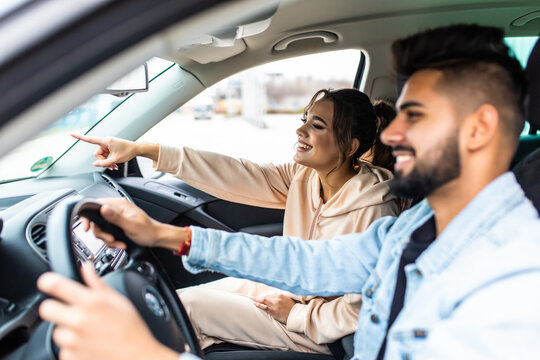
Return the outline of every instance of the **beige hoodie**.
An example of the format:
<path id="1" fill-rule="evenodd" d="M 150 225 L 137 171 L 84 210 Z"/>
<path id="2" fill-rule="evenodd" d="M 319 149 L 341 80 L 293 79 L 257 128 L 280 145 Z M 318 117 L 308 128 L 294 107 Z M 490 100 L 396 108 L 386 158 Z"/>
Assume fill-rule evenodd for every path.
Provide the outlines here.
<path id="1" fill-rule="evenodd" d="M 364 231 L 372 222 L 381 217 L 389 215 L 397 216 L 397 207 L 395 198 L 390 192 L 389 181 L 393 177 L 390 171 L 363 162 L 358 173 L 345 183 L 339 191 L 327 202 L 323 203 L 320 193 L 320 181 L 318 175 L 314 170 L 295 163 L 281 165 L 267 164 L 261 165 L 242 159 L 237 159 L 214 153 L 194 150 L 189 148 L 177 148 L 161 145 L 156 169 L 173 174 L 192 186 L 224 200 L 262 207 L 285 209 L 284 228 L 284 235 L 295 236 L 304 239 L 321 240 L 330 239 L 338 235 Z M 318 344 L 330 343 L 356 330 L 358 315 L 361 304 L 361 296 L 357 294 L 348 294 L 344 296 L 332 298 L 293 296 L 297 303 L 290 313 L 286 324 L 289 331 L 302 333 Z"/>

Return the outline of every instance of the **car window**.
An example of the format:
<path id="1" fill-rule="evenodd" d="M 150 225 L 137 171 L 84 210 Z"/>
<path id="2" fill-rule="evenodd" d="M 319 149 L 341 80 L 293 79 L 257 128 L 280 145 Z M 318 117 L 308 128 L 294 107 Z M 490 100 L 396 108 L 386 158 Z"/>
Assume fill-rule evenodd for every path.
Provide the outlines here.
<path id="1" fill-rule="evenodd" d="M 523 67 L 526 67 L 527 62 L 530 54 L 538 38 L 539 37 L 513 37 L 511 38 L 506 38 L 505 40 L 508 45 L 512 50 L 517 58 L 520 62 Z M 522 135 L 528 134 L 530 127 L 528 122 L 526 122 L 523 130 Z"/>
<path id="2" fill-rule="evenodd" d="M 361 54 L 360 50 L 343 50 L 293 58 L 266 64 L 241 72 L 223 80 L 204 91 L 178 109 L 143 135 L 139 140 L 178 146 L 186 146 L 198 149 L 216 152 L 261 163 L 269 162 L 278 163 L 290 162 L 294 153 L 293 146 L 297 137 L 295 130 L 300 126 L 303 109 L 317 90 L 324 88 L 349 88 L 353 86 Z M 144 176 L 153 177 L 159 174 L 152 170 L 152 163 L 144 159 L 138 159 L 139 165 Z"/>
<path id="3" fill-rule="evenodd" d="M 45 129 L 39 134 L 13 150 L 0 159 L 0 183 L 18 179 L 38 176 L 42 172 L 61 156 L 77 141 L 68 134 L 72 132 L 85 133 L 103 119 L 121 103 L 128 98 L 105 94 L 97 94 L 86 102 L 74 109 Z M 174 65 L 172 62 L 157 58 L 153 58 L 147 62 L 148 66 L 148 77 L 150 81 L 167 68 Z"/>

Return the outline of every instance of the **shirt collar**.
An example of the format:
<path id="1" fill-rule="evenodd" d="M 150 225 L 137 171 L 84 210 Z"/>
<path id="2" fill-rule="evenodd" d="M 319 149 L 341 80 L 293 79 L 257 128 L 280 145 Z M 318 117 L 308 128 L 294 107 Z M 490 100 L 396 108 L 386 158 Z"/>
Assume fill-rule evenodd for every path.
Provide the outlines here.
<path id="1" fill-rule="evenodd" d="M 416 262 L 418 269 L 425 274 L 440 272 L 458 255 L 460 251 L 469 245 L 478 235 L 486 232 L 502 217 L 521 202 L 526 200 L 522 190 L 512 172 L 507 172 L 491 182 L 452 220 L 438 237 L 420 256 Z"/>
<path id="2" fill-rule="evenodd" d="M 422 225 L 414 231 L 411 235 L 410 239 L 410 243 L 423 244 L 429 244 L 435 239 L 436 235 L 436 231 L 435 218 L 432 216 Z"/>

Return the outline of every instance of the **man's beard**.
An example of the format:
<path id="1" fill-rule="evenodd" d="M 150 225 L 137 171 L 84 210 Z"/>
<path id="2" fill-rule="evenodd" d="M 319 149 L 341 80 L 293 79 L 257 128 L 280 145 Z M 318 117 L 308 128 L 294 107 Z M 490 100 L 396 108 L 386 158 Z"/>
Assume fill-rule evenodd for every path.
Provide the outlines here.
<path id="1" fill-rule="evenodd" d="M 458 146 L 457 134 L 449 137 L 437 156 L 425 160 L 424 163 L 418 161 L 409 175 L 402 177 L 399 171 L 391 182 L 391 189 L 394 194 L 399 197 L 413 199 L 421 199 L 429 195 L 435 190 L 460 176 L 461 168 Z"/>

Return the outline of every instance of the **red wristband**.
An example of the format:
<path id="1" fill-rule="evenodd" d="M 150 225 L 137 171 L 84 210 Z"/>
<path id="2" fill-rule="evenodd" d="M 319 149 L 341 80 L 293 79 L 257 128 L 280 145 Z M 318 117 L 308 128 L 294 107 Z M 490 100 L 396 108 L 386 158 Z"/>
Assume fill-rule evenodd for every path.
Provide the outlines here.
<path id="1" fill-rule="evenodd" d="M 179 245 L 178 250 L 174 251 L 173 252 L 174 255 L 182 256 L 183 255 L 187 255 L 189 251 L 191 245 L 192 235 L 192 231 L 190 227 L 189 226 L 185 226 L 184 228 L 187 232 L 187 239 Z"/>

